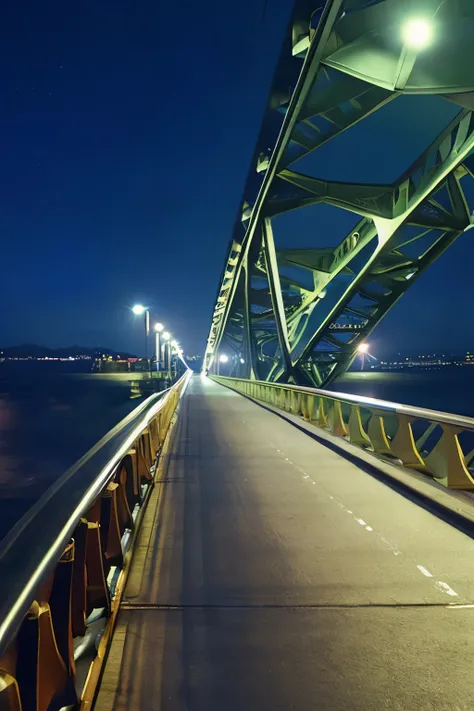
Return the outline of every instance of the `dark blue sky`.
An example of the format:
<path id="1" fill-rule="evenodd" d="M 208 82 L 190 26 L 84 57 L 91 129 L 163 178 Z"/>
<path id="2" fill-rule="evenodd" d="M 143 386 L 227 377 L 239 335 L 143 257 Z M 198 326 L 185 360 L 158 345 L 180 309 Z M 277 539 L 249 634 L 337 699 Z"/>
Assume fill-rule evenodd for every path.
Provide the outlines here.
<path id="1" fill-rule="evenodd" d="M 261 22 L 264 0 L 167 2 L 116 0 L 83 0 L 79 3 L 50 0 L 4 0 L 0 13 L 0 222 L 3 264 L 0 294 L 4 307 L 0 315 L 0 344 L 31 341 L 53 346 L 76 343 L 138 350 L 142 343 L 142 324 L 134 321 L 127 307 L 138 301 L 151 305 L 156 317 L 169 325 L 189 353 L 203 351 L 224 257 L 260 123 L 273 71 L 292 1 L 268 2 L 265 20 Z M 464 237 L 412 289 L 374 334 L 372 352 L 398 348 L 428 349 L 446 342 L 454 348 L 474 347 L 472 302 L 472 238 Z M 318 157 L 322 178 L 389 180 L 395 157 L 403 170 L 426 140 L 425 109 L 414 100 L 400 123 L 398 114 L 389 115 L 377 148 L 367 151 L 362 140 L 374 135 L 374 123 L 362 130 L 360 143 L 342 138 Z M 298 214 L 297 227 L 311 238 L 314 230 L 330 235 L 334 213 L 317 207 L 322 217 L 318 228 L 316 211 Z M 453 109 L 447 104 L 432 114 L 442 121 Z M 293 239 L 294 228 L 284 230 L 285 243 Z"/>

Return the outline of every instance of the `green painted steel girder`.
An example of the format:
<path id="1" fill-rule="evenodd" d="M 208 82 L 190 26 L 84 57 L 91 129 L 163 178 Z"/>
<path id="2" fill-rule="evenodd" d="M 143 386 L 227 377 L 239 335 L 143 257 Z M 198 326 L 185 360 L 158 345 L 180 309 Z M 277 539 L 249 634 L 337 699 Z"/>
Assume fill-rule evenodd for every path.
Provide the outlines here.
<path id="1" fill-rule="evenodd" d="M 360 344 L 417 279 L 472 223 L 466 189 L 474 178 L 474 4 L 468 0 L 297 0 L 281 51 L 220 284 L 205 356 L 205 368 L 211 368 L 220 347 L 228 347 L 235 357 L 235 376 L 326 386 L 350 366 Z M 426 149 L 392 184 L 368 184 L 329 180 L 322 175 L 303 173 L 296 164 L 345 132 L 355 131 L 354 126 L 405 94 L 434 95 L 459 107 L 459 112 Z M 327 205 L 359 216 L 359 222 L 332 248 L 316 239 L 312 247 L 299 247 L 296 229 L 291 248 L 279 248 L 274 239 L 272 223 L 277 216 L 313 205 Z M 431 41 L 421 50 L 418 37 L 409 35 L 404 24 L 411 16 L 422 18 Z"/>

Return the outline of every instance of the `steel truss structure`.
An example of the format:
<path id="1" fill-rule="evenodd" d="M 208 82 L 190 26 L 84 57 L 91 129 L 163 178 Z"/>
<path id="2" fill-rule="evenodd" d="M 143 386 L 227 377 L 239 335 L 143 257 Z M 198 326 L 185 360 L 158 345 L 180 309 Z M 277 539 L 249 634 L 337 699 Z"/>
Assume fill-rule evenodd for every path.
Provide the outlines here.
<path id="1" fill-rule="evenodd" d="M 268 102 L 220 284 L 205 355 L 205 369 L 215 369 L 218 352 L 232 353 L 232 375 L 253 379 L 325 386 L 346 371 L 356 356 L 358 347 L 412 284 L 471 224 L 466 188 L 474 175 L 474 1 L 466 0 L 297 0 L 275 73 Z M 330 181 L 295 171 L 295 163 L 403 94 L 433 94 L 459 106 L 459 112 L 441 134 L 393 184 L 361 184 Z M 312 249 L 298 249 L 296 233 L 294 249 L 276 249 L 271 222 L 280 214 L 323 203 L 357 214 L 361 219 L 334 249 L 318 243 Z M 435 30 L 432 44 L 420 51 L 408 45 L 400 28 L 410 16 L 427 18 Z"/>

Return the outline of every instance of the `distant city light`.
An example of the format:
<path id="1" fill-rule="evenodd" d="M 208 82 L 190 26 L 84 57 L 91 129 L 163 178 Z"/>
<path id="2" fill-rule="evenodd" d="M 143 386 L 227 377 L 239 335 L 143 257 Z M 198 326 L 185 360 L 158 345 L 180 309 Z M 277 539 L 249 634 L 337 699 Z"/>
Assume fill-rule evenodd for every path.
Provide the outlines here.
<path id="1" fill-rule="evenodd" d="M 163 324 L 158 322 L 158 323 L 155 324 L 154 328 L 156 332 L 160 333 L 164 330 L 164 326 Z"/>
<path id="2" fill-rule="evenodd" d="M 370 345 L 366 343 L 362 343 L 358 345 L 357 350 L 360 353 L 368 353 L 369 346 Z"/>
<path id="3" fill-rule="evenodd" d="M 429 45 L 432 41 L 433 29 L 432 25 L 428 20 L 421 18 L 412 18 L 404 24 L 402 31 L 402 37 L 405 44 L 412 49 L 419 50 L 423 49 Z"/>
<path id="4" fill-rule="evenodd" d="M 146 308 L 142 305 L 138 304 L 133 306 L 132 310 L 135 315 L 142 315 L 146 310 Z"/>
<path id="5" fill-rule="evenodd" d="M 222 363 L 227 363 L 228 361 L 228 356 L 225 354 L 221 354 L 219 358 L 219 361 Z"/>

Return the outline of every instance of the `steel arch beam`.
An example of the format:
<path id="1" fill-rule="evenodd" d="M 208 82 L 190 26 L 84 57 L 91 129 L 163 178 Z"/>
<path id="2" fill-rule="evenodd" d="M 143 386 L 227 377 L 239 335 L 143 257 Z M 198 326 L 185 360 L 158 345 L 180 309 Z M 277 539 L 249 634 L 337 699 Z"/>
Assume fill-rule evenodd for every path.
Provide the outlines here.
<path id="1" fill-rule="evenodd" d="M 297 0 L 280 56 L 235 227 L 226 267 L 222 278 L 205 355 L 205 368 L 210 369 L 221 342 L 226 341 L 243 367 L 235 367 L 241 376 L 326 385 L 350 366 L 359 344 L 424 271 L 456 240 L 471 221 L 464 187 L 473 179 L 474 156 L 474 73 L 466 66 L 465 56 L 474 59 L 474 36 L 468 37 L 466 18 L 474 20 L 474 4 L 458 0 L 421 0 L 425 13 L 443 27 L 433 48 L 420 53 L 403 44 L 399 23 L 415 3 L 410 0 Z M 294 164 L 403 94 L 435 94 L 461 107 L 457 116 L 408 169 L 393 184 L 360 184 L 329 181 L 322 176 L 302 174 Z M 275 248 L 271 222 L 276 216 L 314 204 L 326 204 L 360 216 L 360 223 L 333 249 L 317 243 L 310 249 L 287 249 Z M 328 307 L 325 298 L 327 291 L 340 294 Z"/>

